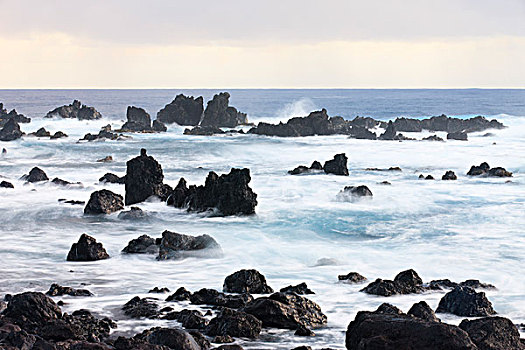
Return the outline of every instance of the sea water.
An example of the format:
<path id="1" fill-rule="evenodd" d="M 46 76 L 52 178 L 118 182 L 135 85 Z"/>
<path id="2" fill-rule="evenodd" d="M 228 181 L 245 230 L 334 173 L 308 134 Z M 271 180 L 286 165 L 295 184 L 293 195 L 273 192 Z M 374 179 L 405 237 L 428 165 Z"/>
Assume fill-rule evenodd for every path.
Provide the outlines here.
<path id="1" fill-rule="evenodd" d="M 358 291 L 367 284 L 351 285 L 338 282 L 337 275 L 357 271 L 372 281 L 377 278 L 391 279 L 399 272 L 413 267 L 425 281 L 447 278 L 457 282 L 472 278 L 496 285 L 497 290 L 485 291 L 496 312 L 518 324 L 525 322 L 525 283 L 523 277 L 525 258 L 525 90 L 231 90 L 231 104 L 248 113 L 249 120 L 275 122 L 322 108 L 350 120 L 358 114 L 386 120 L 400 116 L 421 117 L 442 114 L 465 117 L 481 114 L 502 121 L 508 128 L 469 134 L 469 141 L 426 142 L 422 141 L 378 141 L 349 139 L 345 136 L 320 136 L 297 138 L 281 138 L 253 135 L 183 136 L 184 127 L 169 125 L 166 134 L 133 134 L 131 140 L 76 143 L 87 132 L 95 133 L 105 124 L 121 127 L 127 105 L 143 106 L 152 116 L 179 92 L 209 98 L 218 91 L 203 90 L 0 90 L 0 102 L 34 119 L 30 124 L 20 124 L 26 134 L 43 127 L 52 132 L 61 130 L 70 137 L 58 140 L 30 137 L 0 144 L 8 153 L 0 156 L 0 177 L 13 183 L 16 189 L 0 189 L 0 294 L 47 290 L 52 283 L 89 289 L 95 297 L 58 297 L 67 313 L 82 307 L 117 321 L 116 335 L 131 335 L 153 326 L 179 326 L 175 320 L 132 320 L 123 315 L 120 307 L 135 295 L 166 299 L 167 295 L 146 294 L 154 286 L 170 288 L 172 292 L 182 285 L 192 292 L 204 287 L 221 290 L 225 276 L 243 268 L 254 268 L 263 273 L 274 290 L 304 281 L 316 294 L 307 296 L 319 304 L 329 321 L 313 338 L 295 337 L 290 330 L 264 329 L 258 341 L 237 340 L 248 349 L 288 349 L 302 344 L 343 349 L 345 329 L 359 310 L 373 310 L 386 301 L 407 311 L 413 303 L 424 300 L 434 309 L 446 291 L 379 298 Z M 248 217 L 214 217 L 186 212 L 155 201 L 137 204 L 150 215 L 145 221 L 118 220 L 118 213 L 102 216 L 83 216 L 83 207 L 57 202 L 61 198 L 87 201 L 93 191 L 105 188 L 124 195 L 124 185 L 98 183 L 98 179 L 107 172 L 125 175 L 126 161 L 138 155 L 142 147 L 162 165 L 166 182 L 174 187 L 182 176 L 191 184 L 203 184 L 208 172 L 227 173 L 233 166 L 251 169 L 251 186 L 258 195 L 256 215 Z M 191 235 L 210 234 L 221 244 L 225 256 L 216 260 L 192 258 L 176 261 L 157 261 L 153 255 L 121 255 L 129 240 L 144 234 L 159 238 L 164 229 Z M 67 251 L 83 232 L 103 243 L 111 259 L 88 263 L 66 261 Z M 349 177 L 319 174 L 291 176 L 286 171 L 317 160 L 322 163 L 338 153 L 347 153 Z M 103 120 L 85 121 L 41 118 L 47 111 L 76 99 L 101 111 Z M 50 183 L 27 184 L 18 179 L 36 165 L 52 178 L 57 177 L 73 182 L 82 182 L 82 186 L 61 187 Z M 491 167 L 501 166 L 514 173 L 513 178 L 466 177 L 467 170 L 485 160 Z M 372 199 L 349 202 L 337 201 L 338 192 L 349 185 L 367 185 L 373 193 Z M 447 169 L 458 174 L 458 181 L 439 181 Z M 401 166 L 402 172 L 372 172 L 365 168 L 384 168 Z M 458 324 L 463 318 L 439 313 L 442 321 Z M 178 310 L 195 306 L 184 303 L 166 303 Z M 417 180 L 420 173 L 433 175 L 437 181 Z M 95 162 L 109 154 L 115 159 L 112 163 Z M 419 139 L 432 133 L 404 133 Z M 332 264 L 319 266 L 318 259 L 329 258 Z"/>

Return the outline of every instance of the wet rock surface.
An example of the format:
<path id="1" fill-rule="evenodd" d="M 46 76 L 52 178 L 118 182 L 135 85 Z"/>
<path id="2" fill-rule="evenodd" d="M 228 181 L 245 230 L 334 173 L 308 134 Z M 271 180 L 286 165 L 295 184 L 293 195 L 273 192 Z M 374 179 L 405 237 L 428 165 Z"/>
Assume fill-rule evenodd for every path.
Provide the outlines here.
<path id="1" fill-rule="evenodd" d="M 424 291 L 422 279 L 417 274 L 414 270 L 407 270 L 402 272 L 401 272 L 392 280 L 387 280 L 377 279 L 365 287 L 360 291 L 370 294 L 385 296 L 389 296 L 399 294 L 406 294 L 419 293 Z"/>
<path id="2" fill-rule="evenodd" d="M 45 117 L 48 118 L 58 117 L 65 118 L 73 118 L 81 120 L 94 120 L 102 118 L 102 115 L 93 107 L 89 107 L 82 104 L 79 100 L 74 100 L 72 104 L 58 107 L 51 111 L 47 113 Z"/>
<path id="3" fill-rule="evenodd" d="M 259 336 L 262 328 L 262 322 L 255 317 L 242 311 L 238 311 L 227 308 L 223 308 L 216 317 L 210 320 L 209 324 L 206 328 L 205 333 L 210 336 L 229 336 L 233 337 L 256 338 Z"/>
<path id="4" fill-rule="evenodd" d="M 310 290 L 305 282 L 303 282 L 299 284 L 294 286 L 291 285 L 280 289 L 280 292 L 285 293 L 293 293 L 301 295 L 308 294 L 316 294 L 311 290 Z"/>
<path id="5" fill-rule="evenodd" d="M 11 183 L 7 181 L 1 181 L 0 184 L 0 188 L 9 188 L 13 189 L 14 187 L 15 186 Z"/>
<path id="6" fill-rule="evenodd" d="M 240 112 L 234 107 L 229 106 L 229 102 L 230 94 L 225 91 L 214 96 L 212 100 L 208 102 L 200 125 L 204 126 L 227 127 L 231 128 L 248 123 L 247 116 L 245 113 Z"/>
<path id="7" fill-rule="evenodd" d="M 12 120 L 18 124 L 19 123 L 29 123 L 31 122 L 31 118 L 25 117 L 24 115 L 17 113 L 15 109 L 13 109 L 9 112 L 5 109 L 3 103 L 0 103 L 0 129 L 6 125 L 10 120 Z"/>
<path id="8" fill-rule="evenodd" d="M 93 134 L 89 133 L 84 136 L 80 141 L 84 141 L 109 140 L 118 140 L 123 138 L 125 137 L 121 134 L 116 133 L 112 132 L 111 124 L 106 126 L 102 127 L 98 134 Z"/>
<path id="9" fill-rule="evenodd" d="M 124 253 L 135 254 L 158 254 L 159 248 L 156 239 L 153 238 L 147 235 L 142 235 L 135 239 L 131 240 L 128 244 L 123 250 Z"/>
<path id="10" fill-rule="evenodd" d="M 122 220 L 140 220 L 148 217 L 147 213 L 138 207 L 132 207 L 127 211 L 123 211 L 119 213 L 118 218 Z"/>
<path id="11" fill-rule="evenodd" d="M 204 288 L 190 295 L 190 300 L 192 304 L 201 305 L 206 305 L 221 306 L 236 309 L 243 307 L 252 301 L 253 301 L 253 297 L 249 293 L 237 294 L 227 294 L 219 292 L 213 289 Z"/>
<path id="12" fill-rule="evenodd" d="M 67 257 L 67 261 L 93 261 L 107 259 L 109 258 L 109 256 L 101 243 L 97 242 L 96 239 L 86 234 L 82 234 L 78 242 L 73 244 L 69 252 Z"/>
<path id="13" fill-rule="evenodd" d="M 204 111 L 203 102 L 203 98 L 201 97 L 194 98 L 193 96 L 189 97 L 179 93 L 172 102 L 167 105 L 157 113 L 157 119 L 162 122 L 168 124 L 176 123 L 185 126 L 195 126 L 199 124 Z"/>
<path id="14" fill-rule="evenodd" d="M 525 343 L 520 338 L 520 334 L 518 329 L 509 319 L 501 317 L 487 317 L 474 320 L 463 320 L 458 327 L 467 332 L 474 343 L 481 350 L 497 350 L 501 349 L 512 350 L 521 350 L 525 349 Z"/>
<path id="15" fill-rule="evenodd" d="M 161 260 L 176 259 L 180 259 L 192 256 L 195 257 L 218 257 L 222 255 L 222 251 L 219 244 L 209 235 L 191 236 L 177 233 L 165 230 L 162 234 L 162 238 L 160 242 L 158 259 Z"/>
<path id="16" fill-rule="evenodd" d="M 65 295 L 74 296 L 92 296 L 93 294 L 89 291 L 85 289 L 75 289 L 71 287 L 64 287 L 57 284 L 52 284 L 49 289 L 46 293 L 46 295 L 53 296 L 61 296 Z"/>
<path id="17" fill-rule="evenodd" d="M 134 318 L 157 318 L 159 314 L 158 305 L 153 301 L 149 298 L 141 298 L 137 296 L 127 302 L 122 308 L 122 309 L 127 316 Z"/>
<path id="18" fill-rule="evenodd" d="M 497 313 L 494 310 L 491 303 L 487 298 L 484 292 L 476 292 L 473 288 L 465 286 L 457 286 L 440 300 L 438 307 L 436 310 L 437 313 L 450 313 L 458 316 L 473 317 L 489 316 Z"/>
<path id="19" fill-rule="evenodd" d="M 23 175 L 22 179 L 28 182 L 32 183 L 44 181 L 48 181 L 49 179 L 46 174 L 43 170 L 37 167 L 33 167 L 35 168 L 32 168 L 28 175 Z"/>
<path id="20" fill-rule="evenodd" d="M 345 188 L 337 195 L 338 199 L 343 201 L 350 200 L 361 197 L 372 197 L 373 195 L 371 191 L 368 187 L 364 185 L 359 185 L 361 186 L 345 186 Z"/>
<path id="21" fill-rule="evenodd" d="M 151 156 L 146 155 L 146 149 L 141 149 L 140 156 L 133 158 L 127 162 L 127 170 L 125 178 L 125 204 L 130 205 L 142 202 L 152 196 L 157 196 L 165 201 L 171 191 L 163 183 L 164 177 L 161 165 Z"/>
<path id="22" fill-rule="evenodd" d="M 467 174 L 469 176 L 478 176 L 503 177 L 512 177 L 512 173 L 507 171 L 505 168 L 500 167 L 490 168 L 489 164 L 485 162 L 484 162 L 477 166 L 473 165 L 470 169 Z"/>
<path id="23" fill-rule="evenodd" d="M 118 176 L 112 173 L 107 173 L 99 179 L 99 182 L 107 183 L 111 183 L 124 184 L 125 182 L 125 176 L 121 177 Z"/>
<path id="24" fill-rule="evenodd" d="M 442 180 L 457 180 L 457 176 L 456 175 L 453 171 L 446 171 L 446 173 L 442 176 Z"/>
<path id="25" fill-rule="evenodd" d="M 338 278 L 339 281 L 342 281 L 346 283 L 361 283 L 367 280 L 367 278 L 356 272 L 351 272 L 345 275 L 339 275 Z"/>
<path id="26" fill-rule="evenodd" d="M 273 293 L 273 289 L 269 286 L 267 284 L 265 277 L 261 273 L 256 270 L 252 269 L 247 270 L 243 269 L 232 274 L 226 277 L 224 283 L 223 288 L 224 292 L 233 293 L 245 293 L 262 294 Z"/>
<path id="27" fill-rule="evenodd" d="M 468 136 L 467 133 L 457 131 L 459 132 L 455 132 L 449 133 L 447 135 L 447 139 L 450 140 L 457 140 L 466 141 L 468 140 Z"/>
<path id="28" fill-rule="evenodd" d="M 109 214 L 123 209 L 124 207 L 123 200 L 122 196 L 111 191 L 104 189 L 92 193 L 88 202 L 84 210 L 84 214 L 88 215 Z"/>
<path id="29" fill-rule="evenodd" d="M 345 153 L 340 153 L 342 154 L 336 154 L 332 160 L 326 161 L 323 167 L 324 172 L 328 174 L 340 175 L 344 176 L 348 176 L 349 174 L 348 170 L 347 165 L 348 158 L 346 157 Z"/>

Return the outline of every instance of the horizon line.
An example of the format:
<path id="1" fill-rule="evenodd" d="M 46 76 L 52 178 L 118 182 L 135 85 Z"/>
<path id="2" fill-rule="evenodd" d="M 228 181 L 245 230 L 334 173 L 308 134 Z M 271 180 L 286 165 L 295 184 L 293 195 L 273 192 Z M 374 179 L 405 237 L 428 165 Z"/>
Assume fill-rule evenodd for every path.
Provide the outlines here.
<path id="1" fill-rule="evenodd" d="M 13 90 L 525 90 L 525 86 L 523 87 L 20 87 L 12 88 L 0 87 L 0 91 Z"/>

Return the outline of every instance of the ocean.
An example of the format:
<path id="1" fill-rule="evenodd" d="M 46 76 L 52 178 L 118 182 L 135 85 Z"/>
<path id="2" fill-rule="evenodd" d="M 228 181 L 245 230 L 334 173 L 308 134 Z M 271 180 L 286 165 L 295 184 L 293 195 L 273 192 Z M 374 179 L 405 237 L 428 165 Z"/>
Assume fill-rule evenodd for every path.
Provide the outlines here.
<path id="1" fill-rule="evenodd" d="M 264 329 L 258 341 L 237 340 L 247 349 L 287 349 L 301 345 L 343 349 L 346 327 L 359 310 L 373 310 L 386 301 L 406 312 L 414 302 L 425 300 L 434 310 L 445 291 L 388 297 L 371 296 L 358 291 L 365 286 L 339 283 L 336 276 L 356 270 L 373 282 L 376 278 L 391 279 L 399 272 L 413 267 L 425 281 L 447 278 L 458 282 L 472 278 L 496 285 L 497 289 L 485 292 L 498 313 L 518 324 L 525 322 L 525 282 L 523 275 L 525 256 L 525 90 L 329 90 L 230 90 L 230 104 L 248 114 L 249 121 L 279 122 L 326 107 L 329 115 L 353 119 L 356 115 L 388 120 L 399 116 L 422 117 L 444 114 L 461 117 L 481 115 L 502 121 L 508 128 L 469 134 L 469 141 L 426 142 L 418 141 L 378 141 L 350 139 L 345 136 L 318 136 L 298 138 L 281 138 L 253 135 L 183 136 L 184 127 L 171 124 L 165 134 L 133 134 L 131 140 L 76 143 L 87 132 L 95 133 L 104 125 L 122 126 L 128 104 L 144 108 L 155 118 L 156 112 L 180 93 L 211 98 L 216 90 L 0 90 L 0 103 L 33 119 L 30 124 L 20 124 L 26 134 L 43 127 L 53 132 L 61 130 L 70 137 L 56 140 L 28 137 L 0 144 L 8 153 L 0 156 L 0 176 L 15 184 L 15 190 L 0 189 L 0 294 L 47 290 L 52 283 L 89 289 L 94 297 L 58 297 L 67 313 L 82 307 L 117 321 L 116 334 L 130 335 L 156 325 L 177 326 L 176 320 L 132 320 L 123 315 L 120 307 L 135 295 L 159 297 L 146 292 L 157 285 L 174 291 L 182 285 L 192 292 L 205 287 L 220 290 L 226 276 L 242 268 L 255 268 L 265 275 L 270 286 L 276 289 L 305 281 L 316 294 L 307 296 L 319 304 L 329 320 L 312 338 L 295 337 L 290 330 Z M 162 165 L 166 182 L 174 187 L 182 176 L 191 184 L 203 184 L 208 172 L 227 173 L 233 166 L 250 168 L 252 179 L 251 186 L 258 196 L 256 215 L 248 217 L 214 217 L 186 212 L 155 201 L 138 204 L 150 214 L 144 222 L 118 220 L 117 213 L 99 217 L 83 216 L 83 207 L 58 203 L 61 198 L 87 201 L 91 192 L 104 188 L 124 195 L 124 185 L 98 183 L 98 179 L 107 172 L 125 175 L 126 161 L 138 155 L 142 147 Z M 225 257 L 216 259 L 189 258 L 177 261 L 157 261 L 153 255 L 125 255 L 120 253 L 130 240 L 144 234 L 158 238 L 164 230 L 194 235 L 209 234 L 221 244 Z M 322 163 L 338 153 L 347 153 L 350 176 L 315 175 L 289 176 L 286 171 L 318 159 Z M 83 232 L 103 243 L 111 258 L 91 263 L 66 262 L 66 253 Z M 45 112 L 78 99 L 102 113 L 104 119 L 93 121 L 44 119 Z M 26 184 L 19 178 L 37 165 L 52 178 L 57 177 L 73 182 L 81 181 L 83 186 L 65 188 L 50 184 Z M 469 167 L 485 161 L 513 172 L 513 178 L 466 177 Z M 350 185 L 367 185 L 373 193 L 373 199 L 353 202 L 337 202 L 338 191 Z M 458 181 L 418 181 L 421 173 L 439 178 L 449 169 L 458 174 Z M 371 172 L 365 168 L 385 168 L 401 166 L 402 172 Z M 458 324 L 463 318 L 440 313 L 442 321 Z M 168 303 L 177 310 L 196 306 L 183 303 Z M 95 162 L 109 154 L 116 160 L 110 164 Z M 318 259 L 331 258 L 332 264 L 319 266 Z M 403 133 L 418 138 L 435 133 Z M 387 180 L 392 186 L 380 185 Z"/>

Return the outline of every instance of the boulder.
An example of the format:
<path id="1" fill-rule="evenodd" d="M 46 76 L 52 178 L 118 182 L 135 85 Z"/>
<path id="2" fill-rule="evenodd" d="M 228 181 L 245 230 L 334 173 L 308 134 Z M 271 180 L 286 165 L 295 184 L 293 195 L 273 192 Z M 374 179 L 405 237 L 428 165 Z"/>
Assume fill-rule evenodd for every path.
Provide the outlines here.
<path id="1" fill-rule="evenodd" d="M 488 170 L 488 176 L 493 177 L 512 177 L 512 173 L 501 167 L 496 167 Z"/>
<path id="2" fill-rule="evenodd" d="M 64 186 L 75 185 L 82 185 L 80 182 L 74 183 L 68 181 L 55 177 L 51 182 L 56 185 Z"/>
<path id="3" fill-rule="evenodd" d="M 186 288 L 182 287 L 180 287 L 171 295 L 166 299 L 167 302 L 174 301 L 183 301 L 190 300 L 190 298 L 192 294 Z"/>
<path id="4" fill-rule="evenodd" d="M 34 326 L 41 326 L 48 322 L 62 317 L 62 312 L 52 299 L 39 292 L 24 292 L 24 293 L 13 295 L 9 301 L 7 307 L 3 313 L 4 316 L 14 321 L 15 323 L 28 330 Z"/>
<path id="5" fill-rule="evenodd" d="M 154 288 L 148 291 L 148 293 L 167 293 L 171 291 L 166 287 L 158 288 L 160 287 L 154 287 Z"/>
<path id="6" fill-rule="evenodd" d="M 123 209 L 124 208 L 122 196 L 111 191 L 104 189 L 92 193 L 88 202 L 84 210 L 84 214 L 90 215 L 105 214 L 109 214 Z"/>
<path id="7" fill-rule="evenodd" d="M 226 92 L 221 92 L 223 93 L 216 94 L 211 101 L 208 101 L 207 106 L 204 112 L 204 115 L 200 124 L 202 126 L 230 127 L 231 128 L 248 123 L 247 116 L 245 113 L 239 112 L 236 108 L 229 106 L 229 102 L 230 94 Z"/>
<path id="8" fill-rule="evenodd" d="M 292 170 L 288 171 L 288 174 L 293 175 L 297 175 L 305 173 L 317 172 L 323 170 L 323 167 L 320 162 L 316 161 L 313 161 L 312 165 L 310 167 L 302 166 L 302 165 L 297 167 Z"/>
<path id="9" fill-rule="evenodd" d="M 223 130 L 218 127 L 214 126 L 196 126 L 194 127 L 188 130 L 188 128 L 184 130 L 183 134 L 185 135 L 206 136 L 210 136 L 218 134 L 226 134 Z"/>
<path id="10" fill-rule="evenodd" d="M 434 180 L 434 177 L 433 176 L 429 174 L 430 175 L 428 175 L 423 179 L 428 180 Z"/>
<path id="11" fill-rule="evenodd" d="M 229 174 L 224 174 L 219 176 L 214 172 L 210 172 L 207 177 L 204 186 L 194 186 L 186 187 L 186 181 L 181 179 L 175 191 L 168 199 L 168 203 L 179 208 L 187 208 L 188 211 L 202 212 L 207 211 L 215 211 L 216 215 L 228 216 L 233 215 L 250 215 L 255 213 L 255 207 L 257 204 L 257 196 L 248 185 L 251 180 L 249 169 L 238 169 L 232 168 Z"/>
<path id="12" fill-rule="evenodd" d="M 452 132 L 447 134 L 447 139 L 452 140 L 457 140 L 466 141 L 468 140 L 468 136 L 467 133 L 457 131 L 459 132 Z"/>
<path id="13" fill-rule="evenodd" d="M 477 348 L 472 342 L 466 332 L 455 326 L 433 321 L 429 321 L 397 312 L 386 312 L 379 310 L 373 312 L 359 311 L 354 319 L 349 325 L 346 334 L 346 348 L 350 350 L 365 349 L 403 350 L 422 349 L 445 350 L 476 350 Z"/>
<path id="14" fill-rule="evenodd" d="M 385 132 L 379 136 L 379 139 L 382 140 L 395 140 L 397 132 L 395 126 L 392 121 L 389 121 L 387 126 Z"/>
<path id="15" fill-rule="evenodd" d="M 157 254 L 159 250 L 158 244 L 157 244 L 155 239 L 147 235 L 141 235 L 140 237 L 131 240 L 128 244 L 123 250 L 122 252 L 130 254 L 147 254 L 145 253 L 153 254 Z"/>
<path id="16" fill-rule="evenodd" d="M 159 313 L 158 310 L 158 305 L 149 298 L 141 298 L 137 296 L 126 303 L 122 308 L 125 314 L 133 318 L 157 318 Z"/>
<path id="17" fill-rule="evenodd" d="M 162 168 L 161 166 L 153 157 L 146 154 L 146 149 L 141 149 L 141 154 L 127 162 L 127 170 L 125 178 L 125 204 L 130 205 L 145 201 L 147 199 L 152 196 L 157 196 L 165 201 L 168 195 L 166 186 L 162 183 L 164 178 Z"/>
<path id="18" fill-rule="evenodd" d="M 308 328 L 307 328 L 303 326 L 299 326 L 295 332 L 294 335 L 297 336 L 315 336 L 315 332 L 314 332 Z"/>
<path id="19" fill-rule="evenodd" d="M 191 335 L 191 334 L 183 330 L 174 328 L 164 328 L 156 327 L 145 331 L 133 337 L 151 344 L 164 346 L 169 349 L 186 350 L 201 350 L 201 348 Z"/>
<path id="20" fill-rule="evenodd" d="M 487 298 L 484 292 L 476 292 L 473 288 L 465 286 L 458 286 L 441 298 L 436 313 L 450 313 L 458 316 L 471 317 L 477 317 L 488 316 L 496 314 L 491 303 Z"/>
<path id="21" fill-rule="evenodd" d="M 346 157 L 345 153 L 340 153 L 342 154 L 336 154 L 332 160 L 326 161 L 323 167 L 325 173 L 330 174 L 348 176 L 349 174 L 348 170 L 347 165 L 348 158 Z"/>
<path id="22" fill-rule="evenodd" d="M 442 176 L 442 180 L 457 180 L 457 178 L 456 174 L 452 171 L 448 170 L 450 171 L 446 171 L 446 173 Z"/>
<path id="23" fill-rule="evenodd" d="M 373 195 L 371 191 L 368 187 L 364 185 L 359 185 L 361 186 L 345 186 L 344 188 L 337 196 L 339 200 L 346 201 L 355 199 L 357 197 L 372 197 Z"/>
<path id="24" fill-rule="evenodd" d="M 294 286 L 291 285 L 280 289 L 280 292 L 285 293 L 293 293 L 301 295 L 306 294 L 315 294 L 313 291 L 308 288 L 306 283 L 304 282 Z"/>
<path id="25" fill-rule="evenodd" d="M 167 124 L 176 123 L 180 125 L 184 125 L 195 126 L 199 124 L 202 117 L 204 108 L 203 105 L 203 98 L 201 97 L 194 98 L 193 96 L 189 97 L 179 93 L 171 103 L 167 105 L 157 113 L 157 120 Z"/>
<path id="26" fill-rule="evenodd" d="M 160 242 L 158 259 L 161 260 L 176 259 L 180 259 L 188 257 L 218 257 L 222 255 L 222 251 L 218 243 L 209 235 L 191 236 L 177 233 L 166 230 L 162 234 L 162 238 Z"/>
<path id="27" fill-rule="evenodd" d="M 223 308 L 216 317 L 210 320 L 205 332 L 208 336 L 226 336 L 248 338 L 254 339 L 258 337 L 262 328 L 262 322 L 252 315 L 246 313 L 241 311 L 238 311 L 227 308 Z"/>
<path id="28" fill-rule="evenodd" d="M 21 138 L 23 134 L 18 123 L 13 119 L 9 119 L 5 124 L 1 130 L 0 128 L 0 141 L 12 141 Z"/>
<path id="29" fill-rule="evenodd" d="M 85 289 L 75 289 L 71 287 L 64 287 L 59 285 L 55 283 L 51 285 L 47 293 L 46 291 L 46 294 L 50 296 L 61 296 L 65 295 L 74 296 L 92 296 L 93 294 L 89 291 Z"/>
<path id="30" fill-rule="evenodd" d="M 249 303 L 253 301 L 253 297 L 250 294 L 246 293 L 235 295 L 229 294 L 225 294 L 212 289 L 204 288 L 190 295 L 190 300 L 192 304 L 201 305 L 209 305 L 226 307 L 236 309 L 246 306 Z"/>
<path id="31" fill-rule="evenodd" d="M 370 294 L 384 296 L 390 296 L 400 294 L 406 294 L 419 293 L 424 291 L 423 282 L 416 272 L 411 269 L 399 273 L 393 280 L 387 280 L 377 279 L 365 287 L 360 291 Z"/>
<path id="32" fill-rule="evenodd" d="M 50 139 L 55 139 L 64 138 L 68 137 L 68 135 L 61 131 L 59 131 L 55 132 L 52 136 L 51 134 Z"/>
<path id="33" fill-rule="evenodd" d="M 120 177 L 112 173 L 107 173 L 99 179 L 99 182 L 106 183 L 111 183 L 124 184 L 125 182 L 126 176 Z"/>
<path id="34" fill-rule="evenodd" d="M 147 218 L 148 214 L 141 209 L 142 208 L 136 207 L 132 207 L 127 211 L 123 211 L 119 213 L 118 218 L 122 220 L 138 220 L 142 219 Z"/>
<path id="35" fill-rule="evenodd" d="M 149 114 L 142 108 L 137 107 L 133 106 L 128 106 L 126 115 L 127 121 L 121 128 L 122 131 L 140 132 L 151 131 L 153 130 L 151 126 L 151 119 Z"/>
<path id="36" fill-rule="evenodd" d="M 194 310 L 185 309 L 179 312 L 173 312 L 171 318 L 175 317 L 175 319 L 181 323 L 184 328 L 189 329 L 198 329 L 202 330 L 208 325 L 209 321 L 204 317 L 200 311 Z"/>
<path id="37" fill-rule="evenodd" d="M 44 171 L 37 167 L 33 167 L 35 168 L 32 168 L 28 175 L 23 175 L 22 179 L 28 182 L 34 183 L 37 182 L 45 181 L 49 180 L 49 179 Z"/>
<path id="38" fill-rule="evenodd" d="M 74 100 L 72 104 L 58 107 L 51 111 L 46 114 L 46 118 L 58 117 L 65 118 L 75 118 L 81 120 L 93 120 L 102 118 L 102 115 L 93 107 L 89 107 L 85 105 L 82 105 L 80 101 Z"/>
<path id="39" fill-rule="evenodd" d="M 86 234 L 82 234 L 78 242 L 73 244 L 69 252 L 67 257 L 67 261 L 93 261 L 105 259 L 109 259 L 109 256 L 104 248 L 102 244 L 97 242 L 96 239 Z"/>
<path id="40" fill-rule="evenodd" d="M 14 188 L 13 184 L 9 182 L 5 181 L 1 181 L 0 184 L 0 188 Z"/>
<path id="41" fill-rule="evenodd" d="M 6 109 L 4 107 L 2 103 L 0 103 L 0 128 L 4 126 L 8 121 L 12 119 L 13 120 L 17 123 L 30 123 L 31 119 L 32 118 L 25 117 L 24 115 L 17 113 L 15 109 L 13 109 L 8 113 Z"/>
<path id="42" fill-rule="evenodd" d="M 50 137 L 51 135 L 52 134 L 43 127 L 42 127 L 35 132 L 29 134 L 29 135 L 39 137 Z"/>
<path id="43" fill-rule="evenodd" d="M 301 326 L 309 328 L 315 328 L 323 326 L 327 321 L 327 317 L 323 314 L 319 305 L 308 299 L 297 294 L 275 293 L 267 297 L 257 298 L 244 307 L 242 311 L 251 314 L 262 321 L 264 327 L 273 327 L 277 328 L 290 329 L 294 330 Z"/>
<path id="44" fill-rule="evenodd" d="M 432 135 L 427 137 L 422 138 L 423 141 L 444 141 L 444 139 L 436 135 Z"/>
<path id="45" fill-rule="evenodd" d="M 355 284 L 356 283 L 361 283 L 367 280 L 367 278 L 356 272 L 351 272 L 345 275 L 340 275 L 338 276 L 338 280 L 347 283 Z"/>
<path id="46" fill-rule="evenodd" d="M 267 285 L 265 277 L 261 273 L 256 270 L 252 269 L 249 270 L 243 269 L 232 274 L 226 277 L 224 283 L 223 288 L 224 292 L 231 293 L 249 293 L 260 294 L 273 293 L 273 289 Z"/>
<path id="47" fill-rule="evenodd" d="M 93 134 L 89 133 L 84 136 L 81 140 L 82 141 L 86 141 L 105 140 L 107 139 L 112 140 L 117 140 L 125 137 L 121 134 L 113 133 L 111 127 L 111 125 L 107 125 L 103 127 L 102 127 L 98 134 Z"/>
<path id="48" fill-rule="evenodd" d="M 102 162 L 106 163 L 113 162 L 113 157 L 110 155 L 109 155 L 105 157 L 97 160 L 96 162 Z"/>
<path id="49" fill-rule="evenodd" d="M 521 339 L 520 341 L 520 334 L 518 329 L 509 319 L 501 317 L 487 317 L 473 320 L 464 319 L 460 324 L 459 327 L 468 333 L 471 339 L 480 350 L 497 350 L 501 349 L 510 350 L 521 350 L 525 349 L 525 345 Z"/>
<path id="50" fill-rule="evenodd" d="M 396 118 L 394 122 L 393 121 L 393 125 L 397 131 L 406 132 L 421 132 L 422 128 L 421 121 L 417 119 L 413 119 L 401 117 L 402 118 Z"/>
<path id="51" fill-rule="evenodd" d="M 421 301 L 417 303 L 416 303 L 411 307 L 407 313 L 407 314 L 427 321 L 432 322 L 440 322 L 439 318 L 437 318 L 434 312 L 430 307 L 425 301 Z"/>
<path id="52" fill-rule="evenodd" d="M 157 119 L 153 121 L 152 126 L 153 131 L 158 132 L 166 132 L 167 130 L 167 128 L 165 124 Z"/>

